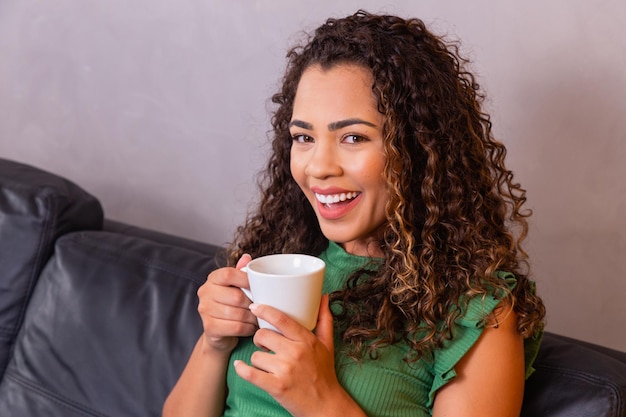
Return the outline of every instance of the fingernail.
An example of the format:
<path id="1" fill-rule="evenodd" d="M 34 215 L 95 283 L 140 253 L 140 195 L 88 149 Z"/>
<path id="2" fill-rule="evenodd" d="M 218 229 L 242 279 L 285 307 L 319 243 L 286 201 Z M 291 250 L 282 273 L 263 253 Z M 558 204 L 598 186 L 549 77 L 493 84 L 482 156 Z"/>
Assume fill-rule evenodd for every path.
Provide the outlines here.
<path id="1" fill-rule="evenodd" d="M 249 306 L 250 311 L 255 312 L 257 309 L 258 308 L 258 304 L 253 303 L 252 302 Z"/>

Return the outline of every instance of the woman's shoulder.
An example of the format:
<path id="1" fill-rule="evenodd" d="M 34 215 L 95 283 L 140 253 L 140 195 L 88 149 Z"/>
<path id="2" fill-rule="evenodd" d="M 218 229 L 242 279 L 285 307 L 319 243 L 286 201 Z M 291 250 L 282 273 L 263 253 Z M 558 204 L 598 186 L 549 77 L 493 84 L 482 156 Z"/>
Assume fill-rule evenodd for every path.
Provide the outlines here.
<path id="1" fill-rule="evenodd" d="M 498 329 L 503 322 L 513 326 L 517 319 L 511 299 L 501 293 L 501 287 L 493 288 L 486 284 L 487 292 L 468 299 L 462 315 L 456 320 L 453 327 L 450 331 L 450 337 L 443 341 L 443 345 L 433 352 L 433 372 L 435 379 L 432 393 L 433 397 L 435 392 L 456 377 L 456 368 L 459 363 L 478 342 L 486 330 Z M 534 370 L 532 366 L 539 349 L 543 333 L 538 331 L 534 336 L 524 339 L 524 365 L 526 379 Z M 513 273 L 503 271 L 499 271 L 494 275 L 503 281 L 511 292 L 519 282 Z"/>

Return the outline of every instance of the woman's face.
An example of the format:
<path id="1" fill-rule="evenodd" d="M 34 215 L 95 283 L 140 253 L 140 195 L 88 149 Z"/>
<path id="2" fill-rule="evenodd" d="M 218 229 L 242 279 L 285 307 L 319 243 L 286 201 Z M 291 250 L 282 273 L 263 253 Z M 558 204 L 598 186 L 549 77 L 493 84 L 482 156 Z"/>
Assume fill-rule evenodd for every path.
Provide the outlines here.
<path id="1" fill-rule="evenodd" d="M 310 202 L 317 216 L 322 231 L 327 238 L 342 245 L 347 252 L 359 255 L 382 256 L 379 241 L 381 226 L 386 222 L 385 207 L 388 200 L 388 189 L 382 175 L 385 163 L 383 152 L 383 116 L 377 109 L 377 102 L 372 90 L 373 78 L 369 71 L 360 66 L 344 64 L 325 70 L 315 64 L 304 71 L 297 89 L 290 126 L 293 142 L 291 150 L 291 174 Z"/>

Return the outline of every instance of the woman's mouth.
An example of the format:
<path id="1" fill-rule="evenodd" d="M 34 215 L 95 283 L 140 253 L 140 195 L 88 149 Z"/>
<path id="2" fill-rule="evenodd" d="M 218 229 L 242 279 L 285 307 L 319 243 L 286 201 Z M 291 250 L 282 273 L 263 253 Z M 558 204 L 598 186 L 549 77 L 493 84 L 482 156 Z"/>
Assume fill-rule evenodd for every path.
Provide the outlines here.
<path id="1" fill-rule="evenodd" d="M 329 207 L 333 204 L 342 203 L 355 198 L 361 193 L 358 192 L 346 192 L 348 193 L 327 194 L 323 194 L 315 193 L 315 197 L 320 203 Z"/>
<path id="2" fill-rule="evenodd" d="M 362 195 L 361 192 L 346 192 L 327 194 L 314 193 L 317 204 L 317 211 L 318 215 L 327 220 L 339 220 L 348 214 L 358 203 Z"/>

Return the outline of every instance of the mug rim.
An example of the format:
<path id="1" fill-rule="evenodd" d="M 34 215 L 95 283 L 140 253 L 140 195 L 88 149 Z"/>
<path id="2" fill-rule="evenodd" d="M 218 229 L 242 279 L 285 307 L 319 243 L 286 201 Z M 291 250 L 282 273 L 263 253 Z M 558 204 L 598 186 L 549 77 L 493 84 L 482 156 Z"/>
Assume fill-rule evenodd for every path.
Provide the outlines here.
<path id="1" fill-rule="evenodd" d="M 318 257 L 311 255 L 299 253 L 279 254 L 273 254 L 261 256 L 250 261 L 244 268 L 254 273 L 270 276 L 275 276 L 292 275 L 294 274 L 284 274 L 261 271 L 254 268 L 254 264 L 260 264 L 264 261 L 267 261 L 273 258 L 286 258 L 299 257 L 307 260 L 312 267 L 301 273 L 315 273 L 325 268 L 326 264 L 323 260 Z"/>

